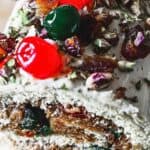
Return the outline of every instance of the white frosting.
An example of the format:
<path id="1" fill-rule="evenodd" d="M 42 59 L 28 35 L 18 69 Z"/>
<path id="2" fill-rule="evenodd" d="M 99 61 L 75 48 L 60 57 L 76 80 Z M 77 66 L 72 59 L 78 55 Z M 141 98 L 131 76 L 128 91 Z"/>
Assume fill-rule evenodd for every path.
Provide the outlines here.
<path id="1" fill-rule="evenodd" d="M 0 149 L 3 150 L 15 150 L 13 144 L 13 143 L 9 138 L 9 136 L 7 136 L 6 132 L 0 132 Z"/>

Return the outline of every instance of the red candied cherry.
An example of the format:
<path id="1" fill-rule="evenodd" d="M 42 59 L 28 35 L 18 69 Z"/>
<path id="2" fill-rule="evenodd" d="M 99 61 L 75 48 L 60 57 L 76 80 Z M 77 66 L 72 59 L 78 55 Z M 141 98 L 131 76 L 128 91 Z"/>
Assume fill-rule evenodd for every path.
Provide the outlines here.
<path id="1" fill-rule="evenodd" d="M 60 0 L 60 5 L 65 5 L 63 4 L 67 5 L 71 5 L 75 7 L 79 10 L 83 8 L 84 6 L 88 6 L 92 4 L 93 2 L 93 0 Z"/>
<path id="2" fill-rule="evenodd" d="M 63 65 L 62 58 L 58 51 L 58 48 L 56 44 L 55 43 L 51 43 L 42 39 L 38 37 L 28 37 L 23 39 L 17 48 L 16 53 L 15 52 L 16 59 L 19 65 L 22 69 L 30 74 L 34 77 L 36 78 L 43 79 L 51 77 L 54 77 L 60 73 L 62 69 Z"/>

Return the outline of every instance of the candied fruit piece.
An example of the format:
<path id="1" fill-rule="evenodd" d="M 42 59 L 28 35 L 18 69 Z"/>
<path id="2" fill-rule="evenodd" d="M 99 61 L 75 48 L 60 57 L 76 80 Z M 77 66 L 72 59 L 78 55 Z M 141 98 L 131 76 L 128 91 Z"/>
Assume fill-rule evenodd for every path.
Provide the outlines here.
<path id="1" fill-rule="evenodd" d="M 4 59 L 7 55 L 7 52 L 3 49 L 0 47 L 0 61 Z"/>
<path id="2" fill-rule="evenodd" d="M 48 14 L 48 12 L 49 12 L 57 7 L 59 3 L 59 0 L 36 0 L 37 5 L 39 8 L 39 12 L 44 15 Z"/>

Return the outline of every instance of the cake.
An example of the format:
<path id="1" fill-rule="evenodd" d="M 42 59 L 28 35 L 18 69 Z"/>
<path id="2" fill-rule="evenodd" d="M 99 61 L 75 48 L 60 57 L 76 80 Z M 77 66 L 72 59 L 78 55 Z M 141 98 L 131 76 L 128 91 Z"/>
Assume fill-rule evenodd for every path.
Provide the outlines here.
<path id="1" fill-rule="evenodd" d="M 150 124 L 148 120 L 140 115 L 139 109 L 133 103 L 137 103 L 137 97 L 130 97 L 125 93 L 127 89 L 121 85 L 117 87 L 115 85 L 121 75 L 119 74 L 129 73 L 136 68 L 136 61 L 140 59 L 148 59 L 150 50 L 149 39 L 149 10 L 147 9 L 149 2 L 143 1 L 148 4 L 146 8 L 138 1 L 120 1 L 90 0 L 80 1 L 54 0 L 50 1 L 46 0 L 19 0 L 3 34 L 0 35 L 1 69 L 0 104 L 0 144 L 2 150 L 26 150 L 30 149 L 37 150 L 135 150 L 150 149 Z M 135 84 L 136 90 L 140 90 L 142 82 L 148 86 L 149 78 L 144 78 Z M 109 27 L 112 22 L 117 20 L 120 24 L 117 27 L 118 31 L 112 31 Z M 147 16 L 146 21 L 143 18 L 143 13 Z M 121 47 L 118 46 L 121 40 L 122 42 Z M 146 10 L 143 12 L 143 6 Z M 118 55 L 118 48 L 120 52 Z M 134 26 L 133 22 L 136 22 Z"/>

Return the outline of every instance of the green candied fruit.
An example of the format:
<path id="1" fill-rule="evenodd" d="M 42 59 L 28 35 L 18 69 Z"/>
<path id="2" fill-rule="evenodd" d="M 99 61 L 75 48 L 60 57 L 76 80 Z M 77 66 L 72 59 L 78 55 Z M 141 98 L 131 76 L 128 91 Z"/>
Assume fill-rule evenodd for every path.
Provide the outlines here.
<path id="1" fill-rule="evenodd" d="M 27 105 L 25 109 L 24 116 L 24 117 L 21 123 L 21 128 L 24 129 L 33 130 L 40 134 L 45 135 L 50 134 L 48 133 L 52 133 L 51 132 L 49 121 L 46 117 L 46 115 L 44 111 L 44 110 L 41 109 L 37 107 L 32 107 L 31 105 Z"/>
<path id="2" fill-rule="evenodd" d="M 43 127 L 39 129 L 38 134 L 40 135 L 47 136 L 51 134 L 52 132 L 51 128 L 48 126 L 44 125 Z"/>
<path id="3" fill-rule="evenodd" d="M 38 123 L 38 121 L 36 117 L 36 116 L 32 110 L 28 109 L 26 109 L 25 114 L 25 116 L 21 123 L 21 128 L 23 129 L 27 129 L 31 130 L 35 129 Z"/>
<path id="4" fill-rule="evenodd" d="M 67 38 L 72 36 L 77 33 L 79 27 L 80 21 L 80 16 L 77 9 L 74 7 L 69 5 L 66 5 L 58 7 L 57 8 L 49 13 L 44 20 L 43 24 L 46 29 L 47 30 L 50 37 L 56 40 L 65 40 Z"/>

